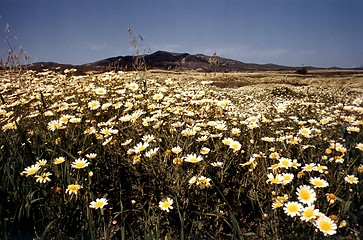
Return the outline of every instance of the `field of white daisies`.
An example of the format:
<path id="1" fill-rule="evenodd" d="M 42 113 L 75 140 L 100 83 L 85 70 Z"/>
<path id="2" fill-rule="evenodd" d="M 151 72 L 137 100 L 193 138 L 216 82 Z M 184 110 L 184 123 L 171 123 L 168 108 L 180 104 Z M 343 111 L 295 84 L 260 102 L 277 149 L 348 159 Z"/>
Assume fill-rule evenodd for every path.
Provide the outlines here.
<path id="1" fill-rule="evenodd" d="M 41 72 L 27 71 L 20 74 L 2 72 L 0 78 L 0 239 L 26 238 L 41 239 L 324 239 L 361 239 L 363 228 L 363 104 L 362 77 L 353 81 L 356 85 L 346 84 L 350 79 L 336 76 L 333 84 L 328 78 L 307 78 L 293 79 L 289 76 L 246 74 L 241 77 L 209 74 L 158 72 L 109 72 L 97 74 L 79 75 L 73 69 L 57 72 L 46 70 Z"/>

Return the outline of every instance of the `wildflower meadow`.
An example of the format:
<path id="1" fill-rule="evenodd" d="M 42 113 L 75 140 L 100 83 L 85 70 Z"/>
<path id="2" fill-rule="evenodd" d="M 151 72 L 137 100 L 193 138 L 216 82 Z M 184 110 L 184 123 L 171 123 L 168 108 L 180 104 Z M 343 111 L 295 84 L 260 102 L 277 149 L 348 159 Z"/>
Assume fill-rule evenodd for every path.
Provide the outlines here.
<path id="1" fill-rule="evenodd" d="M 159 71 L 112 71 L 101 73 L 78 73 L 73 69 L 46 69 L 39 72 L 29 70 L 18 73 L 2 71 L 0 77 L 0 239 L 143 239 L 361 239 L 363 230 L 363 75 L 329 76 L 300 76 L 293 73 L 253 73 L 235 74 Z"/>

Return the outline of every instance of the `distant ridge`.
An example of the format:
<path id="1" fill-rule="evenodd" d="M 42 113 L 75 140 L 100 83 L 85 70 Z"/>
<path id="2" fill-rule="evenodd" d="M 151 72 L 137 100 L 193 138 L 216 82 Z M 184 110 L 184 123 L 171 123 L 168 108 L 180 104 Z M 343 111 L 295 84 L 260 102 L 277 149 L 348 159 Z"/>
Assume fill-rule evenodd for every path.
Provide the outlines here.
<path id="1" fill-rule="evenodd" d="M 235 72 L 258 71 L 290 71 L 300 69 L 302 67 L 292 67 L 273 64 L 264 64 L 246 63 L 239 61 L 218 56 L 209 56 L 202 54 L 176 53 L 164 51 L 156 51 L 154 53 L 143 55 L 147 69 L 176 70 L 176 71 L 191 70 L 203 72 Z M 76 68 L 80 74 L 89 71 L 95 71 L 100 72 L 112 70 L 134 70 L 133 64 L 134 60 L 134 56 L 118 56 L 104 59 L 95 62 L 79 65 L 63 64 L 51 62 L 41 62 L 35 63 L 27 67 L 30 69 L 38 70 L 46 68 L 55 69 L 55 68 L 63 70 L 67 68 Z M 304 67 L 309 70 L 318 69 L 341 70 L 354 70 L 361 71 L 363 68 L 318 68 L 308 66 Z"/>
<path id="2" fill-rule="evenodd" d="M 193 70 L 206 72 L 210 71 L 227 72 L 235 71 L 266 70 L 283 70 L 294 69 L 290 67 L 271 64 L 262 64 L 244 63 L 239 61 L 217 56 L 209 56 L 202 54 L 177 53 L 164 51 L 156 51 L 155 53 L 149 54 L 143 56 L 145 60 L 146 66 L 149 69 L 179 70 Z M 102 60 L 96 62 L 83 65 L 84 66 L 102 67 L 111 66 L 128 69 L 133 68 L 133 56 L 119 56 L 117 57 L 113 57 Z"/>

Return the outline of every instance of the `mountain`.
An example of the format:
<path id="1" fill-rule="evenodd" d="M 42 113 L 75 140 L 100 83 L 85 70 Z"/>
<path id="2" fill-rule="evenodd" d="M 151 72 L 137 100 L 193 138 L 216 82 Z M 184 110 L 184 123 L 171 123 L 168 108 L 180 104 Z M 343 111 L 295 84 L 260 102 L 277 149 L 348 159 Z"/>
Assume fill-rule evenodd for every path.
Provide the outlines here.
<path id="1" fill-rule="evenodd" d="M 51 62 L 39 62 L 26 67 L 30 69 L 38 70 L 46 68 L 63 70 L 67 68 L 75 68 L 78 70 L 76 74 L 83 74 L 88 71 L 102 72 L 112 70 L 135 70 L 135 60 L 142 60 L 146 65 L 146 69 L 177 70 L 191 70 L 203 72 L 235 72 L 258 71 L 292 71 L 299 70 L 296 72 L 308 70 L 328 70 L 332 71 L 339 70 L 355 70 L 361 72 L 362 68 L 341 69 L 337 68 L 318 68 L 307 66 L 303 68 L 299 67 L 291 67 L 272 64 L 263 64 L 247 63 L 218 56 L 209 56 L 202 54 L 176 53 L 164 51 L 157 51 L 150 54 L 146 54 L 137 58 L 133 56 L 122 56 L 112 57 L 94 62 L 81 65 L 62 64 Z"/>
<path id="2" fill-rule="evenodd" d="M 177 53 L 162 51 L 158 51 L 151 54 L 144 55 L 142 56 L 145 62 L 147 69 L 181 70 L 194 70 L 206 72 L 210 71 L 227 72 L 235 71 L 268 70 L 289 70 L 294 68 L 272 64 L 261 64 L 245 63 L 238 61 L 217 56 L 209 56 L 201 54 Z M 118 67 L 122 69 L 134 69 L 133 64 L 136 59 L 132 56 L 119 56 L 105 59 L 92 63 L 81 65 L 87 68 L 93 67 L 95 68 L 106 67 Z"/>

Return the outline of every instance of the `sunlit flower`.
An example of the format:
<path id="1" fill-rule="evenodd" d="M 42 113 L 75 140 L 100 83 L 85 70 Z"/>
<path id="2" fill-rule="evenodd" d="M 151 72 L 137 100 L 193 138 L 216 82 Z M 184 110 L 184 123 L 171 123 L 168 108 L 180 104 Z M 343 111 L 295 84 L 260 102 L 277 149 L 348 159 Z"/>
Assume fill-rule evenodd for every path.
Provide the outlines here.
<path id="1" fill-rule="evenodd" d="M 210 151 L 210 149 L 206 147 L 203 147 L 200 151 L 201 154 L 205 155 L 209 153 Z"/>
<path id="2" fill-rule="evenodd" d="M 99 101 L 95 100 L 93 100 L 88 103 L 88 107 L 90 110 L 94 110 L 98 109 L 101 105 Z"/>
<path id="3" fill-rule="evenodd" d="M 322 166 L 324 165 L 317 164 L 314 168 L 314 170 L 319 172 L 322 173 L 328 169 L 328 167 L 326 166 Z"/>
<path id="4" fill-rule="evenodd" d="M 284 211 L 287 215 L 292 217 L 299 216 L 301 215 L 300 211 L 303 209 L 303 205 L 301 203 L 294 201 L 290 201 L 292 202 L 286 202 L 284 205 Z"/>
<path id="5" fill-rule="evenodd" d="M 223 144 L 230 146 L 231 144 L 234 140 L 231 138 L 226 138 L 222 140 Z"/>
<path id="6" fill-rule="evenodd" d="M 233 151 L 239 151 L 241 148 L 241 144 L 237 141 L 232 141 L 229 146 L 232 150 L 233 148 Z"/>
<path id="7" fill-rule="evenodd" d="M 61 163 L 65 162 L 65 158 L 63 157 L 57 157 L 59 158 L 55 158 L 53 161 L 53 163 L 57 165 L 57 164 L 61 164 Z"/>
<path id="8" fill-rule="evenodd" d="M 204 189 L 206 187 L 210 187 L 211 185 L 210 183 L 211 179 L 209 178 L 207 178 L 203 176 L 199 177 L 198 178 L 196 184 L 197 185 L 201 188 L 199 189 Z"/>
<path id="9" fill-rule="evenodd" d="M 323 188 L 329 186 L 329 183 L 325 180 L 318 177 L 313 177 L 311 178 L 310 178 L 309 182 L 316 188 Z"/>
<path id="10" fill-rule="evenodd" d="M 288 145 L 289 144 L 296 145 L 300 143 L 301 142 L 301 138 L 297 137 L 292 137 L 291 139 L 287 140 Z"/>
<path id="11" fill-rule="evenodd" d="M 146 149 L 149 145 L 150 144 L 146 142 L 142 143 L 144 142 L 142 142 L 138 143 L 133 149 L 133 152 L 137 154 L 138 154 Z"/>
<path id="12" fill-rule="evenodd" d="M 192 129 L 188 128 L 185 128 L 187 129 L 182 130 L 181 134 L 186 137 L 193 136 L 196 134 L 196 131 Z"/>
<path id="13" fill-rule="evenodd" d="M 297 159 L 294 159 L 292 162 L 291 167 L 295 168 L 296 169 L 301 166 L 301 163 L 299 163 L 298 164 Z"/>
<path id="14" fill-rule="evenodd" d="M 261 140 L 267 142 L 274 142 L 275 140 L 275 138 L 271 137 L 262 137 Z"/>
<path id="15" fill-rule="evenodd" d="M 165 83 L 169 85 L 173 84 L 173 82 L 171 78 L 169 78 L 165 80 Z"/>
<path id="16" fill-rule="evenodd" d="M 49 182 L 52 180 L 48 177 L 53 174 L 49 172 L 45 172 L 47 173 L 43 173 L 42 175 L 35 175 L 36 179 L 36 182 L 44 183 Z"/>
<path id="17" fill-rule="evenodd" d="M 227 129 L 227 127 L 225 122 L 217 122 L 215 126 L 215 129 L 222 131 L 228 130 Z"/>
<path id="18" fill-rule="evenodd" d="M 162 200 L 162 201 L 159 202 L 159 206 L 161 210 L 168 212 L 169 212 L 169 210 L 173 209 L 172 203 L 173 205 L 173 199 L 172 199 L 168 197 L 167 198 Z"/>
<path id="19" fill-rule="evenodd" d="M 106 95 L 107 94 L 107 90 L 106 89 L 102 87 L 97 87 L 99 88 L 94 89 L 94 92 L 98 95 Z"/>
<path id="20" fill-rule="evenodd" d="M 129 84 L 129 89 L 132 89 L 130 90 L 135 91 L 139 89 L 139 85 L 137 83 L 133 82 Z"/>
<path id="21" fill-rule="evenodd" d="M 352 132 L 356 133 L 360 132 L 360 128 L 358 127 L 353 126 L 349 126 L 348 125 L 347 130 L 349 133 L 354 133 Z"/>
<path id="22" fill-rule="evenodd" d="M 311 136 L 311 129 L 307 128 L 302 128 L 299 130 L 299 134 L 307 138 L 310 138 Z"/>
<path id="23" fill-rule="evenodd" d="M 82 120 L 82 118 L 77 118 L 76 117 L 69 119 L 69 122 L 72 123 L 80 123 Z"/>
<path id="24" fill-rule="evenodd" d="M 61 111 L 68 110 L 69 108 L 69 104 L 65 102 L 61 103 L 60 102 L 59 109 Z"/>
<path id="25" fill-rule="evenodd" d="M 51 111 L 47 111 L 42 114 L 45 116 L 54 116 L 54 113 Z"/>
<path id="26" fill-rule="evenodd" d="M 42 160 L 38 160 L 36 164 L 42 167 L 43 165 L 44 167 L 47 163 L 47 160 L 41 159 Z"/>
<path id="27" fill-rule="evenodd" d="M 309 186 L 305 185 L 300 185 L 302 186 L 299 186 L 296 193 L 298 196 L 298 200 L 303 203 L 308 204 L 312 204 L 316 199 L 316 194 L 314 190 Z"/>
<path id="28" fill-rule="evenodd" d="M 22 173 L 22 174 L 26 174 L 26 176 L 34 175 L 38 171 L 41 169 L 39 165 L 37 164 L 33 165 L 32 165 L 28 167 L 26 167 Z"/>
<path id="29" fill-rule="evenodd" d="M 221 100 L 216 102 L 217 106 L 224 108 L 225 107 L 231 103 L 231 101 L 227 99 L 228 100 L 224 99 L 226 100 Z"/>
<path id="30" fill-rule="evenodd" d="M 104 206 L 108 204 L 108 201 L 104 198 L 97 198 L 96 201 L 92 201 L 90 204 L 90 208 L 98 209 L 102 209 Z"/>
<path id="31" fill-rule="evenodd" d="M 351 123 L 355 121 L 355 116 L 342 116 L 343 119 L 347 122 Z"/>
<path id="32" fill-rule="evenodd" d="M 282 176 L 282 184 L 287 184 L 291 182 L 292 182 L 293 178 L 294 180 L 294 175 L 291 173 L 283 173 Z"/>
<path id="33" fill-rule="evenodd" d="M 223 162 L 213 162 L 212 161 L 211 166 L 216 167 L 220 167 L 221 169 L 224 165 L 224 163 Z"/>
<path id="34" fill-rule="evenodd" d="M 159 148 L 157 147 L 158 148 L 151 149 L 145 153 L 145 156 L 149 158 L 151 158 L 156 155 L 157 151 L 158 153 Z"/>
<path id="35" fill-rule="evenodd" d="M 66 191 L 66 193 L 70 194 L 69 195 L 73 194 L 77 195 L 78 191 L 82 188 L 82 186 L 77 184 L 70 184 L 72 185 L 68 185 Z"/>
<path id="36" fill-rule="evenodd" d="M 257 124 L 257 123 L 259 120 L 260 116 L 251 116 L 247 118 L 246 120 L 250 125 L 253 124 L 251 125 L 256 124 Z"/>
<path id="37" fill-rule="evenodd" d="M 158 101 L 162 99 L 163 99 L 164 95 L 162 93 L 158 93 L 154 95 L 153 98 L 154 100 Z"/>
<path id="38" fill-rule="evenodd" d="M 288 168 L 292 166 L 292 160 L 288 158 L 281 157 L 279 160 L 279 167 L 284 168 Z"/>
<path id="39" fill-rule="evenodd" d="M 118 130 L 116 129 L 105 127 L 101 129 L 100 132 L 101 134 L 106 135 L 106 137 L 113 134 L 117 134 L 118 132 Z"/>
<path id="40" fill-rule="evenodd" d="M 320 122 L 323 126 L 324 125 L 330 122 L 331 120 L 331 118 L 329 117 L 324 117 L 326 118 L 322 118 Z"/>
<path id="41" fill-rule="evenodd" d="M 344 158 L 341 156 L 333 156 L 333 157 L 329 159 L 329 161 L 333 161 L 337 163 L 343 163 L 344 162 Z"/>
<path id="42" fill-rule="evenodd" d="M 345 181 L 351 184 L 357 184 L 359 182 L 358 178 L 353 175 L 347 175 L 344 179 Z"/>
<path id="43" fill-rule="evenodd" d="M 132 142 L 132 139 L 129 139 L 124 142 L 120 144 L 123 146 L 126 146 Z"/>
<path id="44" fill-rule="evenodd" d="M 95 153 L 88 153 L 90 154 L 86 154 L 86 157 L 89 159 L 93 159 L 97 157 L 97 154 Z"/>
<path id="45" fill-rule="evenodd" d="M 206 142 L 208 140 L 208 136 L 202 136 L 197 139 L 195 140 L 198 142 Z"/>
<path id="46" fill-rule="evenodd" d="M 234 135 L 239 135 L 241 131 L 239 128 L 232 128 L 231 130 L 231 134 Z"/>
<path id="47" fill-rule="evenodd" d="M 47 126 L 48 129 L 52 131 L 54 131 L 58 129 L 62 129 L 63 127 L 61 122 L 58 121 L 60 120 L 53 120 L 49 122 Z"/>
<path id="48" fill-rule="evenodd" d="M 276 106 L 276 110 L 278 113 L 282 113 L 286 111 L 286 106 L 287 108 L 286 104 L 280 104 Z"/>
<path id="49" fill-rule="evenodd" d="M 173 147 L 171 150 L 174 154 L 178 154 L 182 152 L 182 148 L 178 146 L 177 147 Z"/>
<path id="50" fill-rule="evenodd" d="M 188 181 L 189 185 L 192 185 L 196 183 L 197 182 L 197 178 L 198 177 L 194 176 Z"/>
<path id="51" fill-rule="evenodd" d="M 154 135 L 153 135 L 147 134 L 149 135 L 145 135 L 142 137 L 142 141 L 150 143 L 151 142 L 155 141 L 155 139 Z"/>
<path id="52" fill-rule="evenodd" d="M 266 182 L 268 183 L 275 184 L 281 184 L 283 182 L 283 178 L 281 174 L 276 174 L 276 176 L 275 176 L 271 173 L 270 173 L 267 175 L 268 179 Z"/>
<path id="53" fill-rule="evenodd" d="M 358 143 L 355 148 L 359 149 L 359 150 L 363 151 L 363 143 Z"/>
<path id="54" fill-rule="evenodd" d="M 71 165 L 72 168 L 81 169 L 86 167 L 90 164 L 87 160 L 83 158 L 78 158 L 80 159 L 76 159 Z"/>
<path id="55" fill-rule="evenodd" d="M 324 233 L 324 235 L 334 235 L 336 232 L 337 227 L 336 223 L 333 222 L 333 220 L 326 216 L 321 216 L 317 219 L 319 220 L 316 220 L 315 225 L 320 231 Z"/>
<path id="56" fill-rule="evenodd" d="M 89 134 L 87 135 L 95 134 L 97 132 L 95 128 L 96 127 L 90 127 L 84 131 L 84 134 Z"/>
<path id="57" fill-rule="evenodd" d="M 122 122 L 127 122 L 131 121 L 132 117 L 132 116 L 128 114 L 124 116 L 122 116 L 118 119 Z"/>
<path id="58" fill-rule="evenodd" d="M 303 168 L 302 166 L 303 171 L 310 172 L 314 170 L 316 166 L 316 164 L 314 163 L 309 163 L 311 164 L 306 164 Z"/>
<path id="59" fill-rule="evenodd" d="M 184 156 L 184 161 L 192 163 L 197 163 L 203 160 L 203 157 L 202 156 L 198 156 L 195 154 L 188 154 L 185 158 Z"/>
<path id="60" fill-rule="evenodd" d="M 256 158 L 254 157 L 250 157 L 249 161 L 246 162 L 239 165 L 245 166 L 248 166 L 252 164 L 256 161 Z"/>
<path id="61" fill-rule="evenodd" d="M 280 156 L 281 155 L 277 152 L 272 152 L 271 154 L 270 152 L 269 158 L 274 159 L 278 159 Z"/>
<path id="62" fill-rule="evenodd" d="M 300 219 L 303 221 L 309 222 L 310 220 L 314 220 L 319 213 L 319 210 L 314 208 L 316 207 L 313 205 L 308 205 L 308 206 L 303 208 L 301 211 Z"/>

